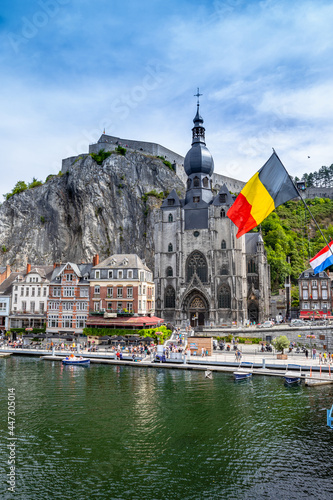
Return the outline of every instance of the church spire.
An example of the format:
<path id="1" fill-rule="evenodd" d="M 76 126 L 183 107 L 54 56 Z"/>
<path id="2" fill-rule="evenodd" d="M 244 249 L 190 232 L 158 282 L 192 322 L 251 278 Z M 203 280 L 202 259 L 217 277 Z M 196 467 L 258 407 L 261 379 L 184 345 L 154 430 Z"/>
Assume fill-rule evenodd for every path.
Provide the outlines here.
<path id="1" fill-rule="evenodd" d="M 199 87 L 197 90 L 197 94 L 193 95 L 198 98 L 197 99 L 197 111 L 196 115 L 193 120 L 194 124 L 194 126 L 192 129 L 192 145 L 197 143 L 201 143 L 205 145 L 205 129 L 203 125 L 204 121 L 200 114 L 199 109 L 200 106 L 199 97 L 204 95 L 199 93 Z"/>

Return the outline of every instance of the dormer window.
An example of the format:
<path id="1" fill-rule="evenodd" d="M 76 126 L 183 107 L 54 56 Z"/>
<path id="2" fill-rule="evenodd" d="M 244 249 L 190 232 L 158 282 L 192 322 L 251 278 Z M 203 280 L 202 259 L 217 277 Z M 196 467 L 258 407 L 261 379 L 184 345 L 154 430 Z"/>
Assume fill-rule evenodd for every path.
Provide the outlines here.
<path id="1" fill-rule="evenodd" d="M 111 264 L 113 267 L 116 263 L 116 260 L 114 259 L 111 260 Z"/>
<path id="2" fill-rule="evenodd" d="M 226 194 L 224 193 L 220 193 L 219 196 L 219 202 L 222 203 L 226 203 Z"/>
<path id="3" fill-rule="evenodd" d="M 124 271 L 120 270 L 118 272 L 118 279 L 123 279 L 123 272 Z"/>
<path id="4" fill-rule="evenodd" d="M 108 278 L 111 279 L 113 278 L 113 270 L 108 270 Z"/>
<path id="5" fill-rule="evenodd" d="M 200 196 L 196 196 L 194 197 L 193 198 L 193 202 L 195 203 L 199 203 L 200 201 Z"/>
<path id="6" fill-rule="evenodd" d="M 95 279 L 100 279 L 100 271 L 95 271 Z"/>
<path id="7" fill-rule="evenodd" d="M 171 198 L 169 198 L 168 201 L 168 206 L 173 206 L 175 204 L 175 200 Z"/>

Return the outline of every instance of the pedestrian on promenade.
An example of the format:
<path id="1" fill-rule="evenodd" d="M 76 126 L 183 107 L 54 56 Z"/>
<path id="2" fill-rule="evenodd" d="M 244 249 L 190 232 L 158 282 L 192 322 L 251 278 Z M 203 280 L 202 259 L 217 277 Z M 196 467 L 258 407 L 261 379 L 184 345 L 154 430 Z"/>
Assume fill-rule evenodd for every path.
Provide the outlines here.
<path id="1" fill-rule="evenodd" d="M 201 351 L 201 356 L 204 357 L 205 355 L 205 350 L 203 347 Z"/>
<path id="2" fill-rule="evenodd" d="M 306 349 L 305 352 L 306 359 L 308 359 L 308 353 L 309 355 L 308 350 L 309 349 Z"/>
<path id="3" fill-rule="evenodd" d="M 319 364 L 322 364 L 323 360 L 322 354 L 320 352 L 319 354 Z"/>
<path id="4" fill-rule="evenodd" d="M 327 363 L 327 355 L 325 351 L 323 354 L 323 359 L 324 363 Z"/>
<path id="5" fill-rule="evenodd" d="M 312 353 L 312 357 L 315 361 L 316 357 L 316 350 L 317 349 L 313 348 Z"/>

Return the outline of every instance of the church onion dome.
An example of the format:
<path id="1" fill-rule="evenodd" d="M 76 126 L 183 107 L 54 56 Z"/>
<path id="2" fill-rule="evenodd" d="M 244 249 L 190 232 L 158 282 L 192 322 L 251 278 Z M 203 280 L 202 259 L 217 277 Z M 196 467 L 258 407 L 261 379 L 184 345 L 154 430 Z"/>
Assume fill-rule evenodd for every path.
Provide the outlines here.
<path id="1" fill-rule="evenodd" d="M 194 126 L 192 130 L 192 146 L 186 155 L 184 162 L 184 169 L 188 177 L 189 175 L 197 173 L 202 173 L 211 176 L 214 170 L 214 162 L 211 154 L 205 144 L 205 129 L 203 126 L 203 120 L 199 112 L 199 106 L 198 104 L 196 116 L 193 121 L 194 122 Z"/>

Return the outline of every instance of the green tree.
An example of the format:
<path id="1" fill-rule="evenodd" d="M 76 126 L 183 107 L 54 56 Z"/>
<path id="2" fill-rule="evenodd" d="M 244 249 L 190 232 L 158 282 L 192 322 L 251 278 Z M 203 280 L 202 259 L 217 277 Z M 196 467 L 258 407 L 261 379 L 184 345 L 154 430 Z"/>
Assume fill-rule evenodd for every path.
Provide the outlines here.
<path id="1" fill-rule="evenodd" d="M 286 336 L 284 335 L 283 335 L 276 338 L 272 341 L 272 343 L 278 352 L 280 352 L 283 354 L 285 348 L 289 347 L 290 343 L 290 342 Z"/>

